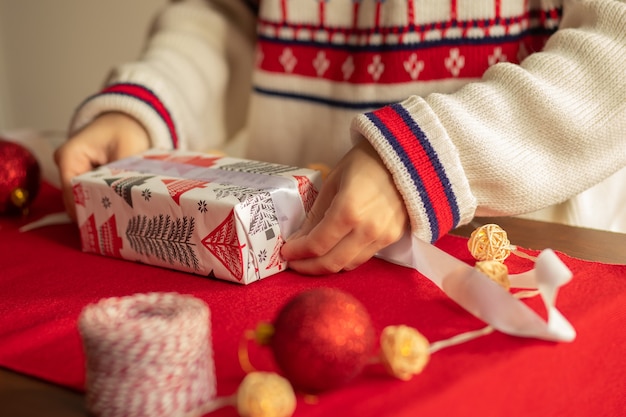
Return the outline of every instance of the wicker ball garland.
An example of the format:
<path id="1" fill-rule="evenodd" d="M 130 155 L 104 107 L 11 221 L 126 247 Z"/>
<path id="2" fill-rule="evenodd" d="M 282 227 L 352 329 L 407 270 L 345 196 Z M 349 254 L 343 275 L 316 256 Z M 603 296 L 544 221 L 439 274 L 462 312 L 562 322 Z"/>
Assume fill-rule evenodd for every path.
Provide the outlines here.
<path id="1" fill-rule="evenodd" d="M 516 246 L 511 244 L 505 231 L 498 224 L 486 224 L 477 228 L 472 232 L 467 244 L 467 246 L 472 256 L 476 259 L 475 268 L 500 285 L 508 291 L 511 286 L 508 274 L 508 268 L 504 263 L 505 259 L 512 254 L 536 262 L 536 257 L 519 250 Z"/>
<path id="2" fill-rule="evenodd" d="M 500 261 L 492 260 L 485 260 L 483 261 L 477 261 L 475 265 L 476 269 L 484 274 L 492 280 L 501 286 L 506 290 L 510 290 L 511 285 L 510 280 L 508 274 L 508 267 Z"/>
<path id="3" fill-rule="evenodd" d="M 421 373 L 430 359 L 430 344 L 427 338 L 414 328 L 403 325 L 397 326 L 388 326 L 384 328 L 381 337 L 381 347 L 380 360 L 390 374 L 402 380 L 406 381 L 410 379 L 415 375 Z"/>
<path id="4" fill-rule="evenodd" d="M 511 245 L 506 233 L 498 224 L 486 224 L 475 229 L 471 234 L 467 244 L 469 250 L 473 257 L 480 261 L 490 261 L 492 260 L 502 262 L 509 256 L 515 247 Z"/>
<path id="5" fill-rule="evenodd" d="M 241 417 L 288 417 L 292 415 L 296 408 L 296 397 L 291 385 L 286 379 L 274 373 L 268 372 L 251 372 L 246 375 L 239 387 L 236 394 L 236 405 L 238 412 Z"/>
<path id="6" fill-rule="evenodd" d="M 471 234 L 467 244 L 469 251 L 476 260 L 475 268 L 508 291 L 511 285 L 508 274 L 508 267 L 504 264 L 504 260 L 517 248 L 511 245 L 506 232 L 497 224 L 486 224 L 475 229 Z"/>

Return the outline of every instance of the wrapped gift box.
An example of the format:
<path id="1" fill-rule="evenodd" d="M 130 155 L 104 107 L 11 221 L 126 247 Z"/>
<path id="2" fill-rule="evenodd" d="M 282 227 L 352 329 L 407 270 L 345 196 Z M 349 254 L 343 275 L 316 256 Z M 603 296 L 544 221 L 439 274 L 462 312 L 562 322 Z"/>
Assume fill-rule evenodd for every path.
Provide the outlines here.
<path id="1" fill-rule="evenodd" d="M 321 173 L 315 170 L 194 152 L 172 151 L 150 151 L 142 155 L 117 161 L 75 178 L 72 182 L 83 251 L 96 253 L 246 284 L 280 272 L 287 266 L 280 256 L 280 249 L 285 239 L 299 227 L 312 205 L 321 184 Z"/>

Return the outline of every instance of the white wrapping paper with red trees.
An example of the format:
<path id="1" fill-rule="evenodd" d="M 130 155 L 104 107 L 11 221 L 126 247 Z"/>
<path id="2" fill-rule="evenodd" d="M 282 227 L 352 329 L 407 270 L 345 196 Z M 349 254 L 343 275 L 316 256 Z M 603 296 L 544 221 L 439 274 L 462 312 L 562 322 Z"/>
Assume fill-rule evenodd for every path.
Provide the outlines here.
<path id="1" fill-rule="evenodd" d="M 280 255 L 280 249 L 285 239 L 298 228 L 313 204 L 321 184 L 321 172 L 314 170 L 196 152 L 174 151 L 150 151 L 142 155 L 117 161 L 75 178 L 73 187 L 83 251 L 96 253 L 245 284 L 270 276 L 285 269 L 287 265 Z"/>

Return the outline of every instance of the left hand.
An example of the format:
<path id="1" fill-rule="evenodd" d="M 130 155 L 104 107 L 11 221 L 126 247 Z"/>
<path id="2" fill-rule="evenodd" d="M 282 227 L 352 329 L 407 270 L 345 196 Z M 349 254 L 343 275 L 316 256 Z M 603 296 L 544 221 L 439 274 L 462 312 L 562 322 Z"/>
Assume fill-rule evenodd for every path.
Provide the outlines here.
<path id="1" fill-rule="evenodd" d="M 313 275 L 333 273 L 343 270 L 352 270 L 367 261 L 383 248 L 400 239 L 408 226 L 408 215 L 402 197 L 396 188 L 391 175 L 374 149 L 365 139 L 348 152 L 327 177 L 313 206 L 302 226 L 295 234 L 288 238 L 281 251 L 283 258 L 289 262 L 289 267 L 300 273 Z"/>

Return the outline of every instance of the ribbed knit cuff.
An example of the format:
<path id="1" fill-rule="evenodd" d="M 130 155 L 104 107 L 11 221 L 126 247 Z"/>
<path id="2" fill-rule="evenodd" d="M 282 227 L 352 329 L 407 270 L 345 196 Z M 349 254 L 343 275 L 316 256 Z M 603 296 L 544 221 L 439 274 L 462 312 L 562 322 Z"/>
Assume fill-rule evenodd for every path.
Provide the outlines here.
<path id="1" fill-rule="evenodd" d="M 411 222 L 412 229 L 421 239 L 432 243 L 459 225 L 469 222 L 473 216 L 476 208 L 476 201 L 471 192 L 456 150 L 448 138 L 436 117 L 421 98 L 413 97 L 401 103 L 391 105 L 375 111 L 358 116 L 352 124 L 353 132 L 366 138 L 378 152 L 386 166 L 392 173 L 395 183 L 404 199 Z"/>
<path id="2" fill-rule="evenodd" d="M 78 108 L 70 125 L 70 135 L 81 129 L 100 115 L 107 112 L 121 112 L 133 117 L 142 124 L 148 133 L 153 147 L 164 149 L 178 148 L 179 142 L 179 136 L 171 114 L 156 94 L 142 85 L 130 83 L 119 83 L 109 85 L 99 93 L 87 98 Z"/>

